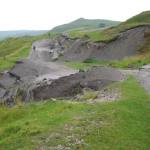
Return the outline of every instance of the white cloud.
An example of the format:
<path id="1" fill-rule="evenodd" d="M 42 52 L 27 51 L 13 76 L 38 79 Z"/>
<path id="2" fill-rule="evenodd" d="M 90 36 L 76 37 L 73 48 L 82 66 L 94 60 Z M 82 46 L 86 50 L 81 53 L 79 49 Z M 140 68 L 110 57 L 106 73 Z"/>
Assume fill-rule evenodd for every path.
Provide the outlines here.
<path id="1" fill-rule="evenodd" d="M 55 26 L 61 24 L 69 22 L 81 17 L 92 19 L 98 18 L 101 19 L 121 20 L 123 21 L 129 18 L 134 15 L 146 10 L 150 10 L 150 1 L 148 0 L 127 0 L 123 1 L 119 0 L 0 0 L 0 30 L 33 29 L 50 29 Z"/>

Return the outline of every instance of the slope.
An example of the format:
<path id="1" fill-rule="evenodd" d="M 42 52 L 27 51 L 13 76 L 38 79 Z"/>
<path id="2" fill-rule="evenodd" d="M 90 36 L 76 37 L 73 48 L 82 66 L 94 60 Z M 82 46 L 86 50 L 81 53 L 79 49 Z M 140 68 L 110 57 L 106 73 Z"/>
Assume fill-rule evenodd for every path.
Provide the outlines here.
<path id="1" fill-rule="evenodd" d="M 46 34 L 44 35 L 30 37 L 26 36 L 25 37 L 9 38 L 2 41 L 0 41 L 0 71 L 2 71 L 11 67 L 16 63 L 16 61 L 22 58 L 23 58 L 27 57 L 30 51 L 32 43 L 37 40 L 43 39 L 44 38 L 48 38 L 48 36 Z"/>
<path id="2" fill-rule="evenodd" d="M 116 150 L 131 150 L 135 149 L 142 150 L 148 150 L 150 146 L 150 132 L 149 128 L 150 120 L 150 108 L 149 101 L 150 97 L 139 85 L 135 80 L 130 78 L 126 81 L 121 83 L 121 85 L 117 85 L 123 90 L 122 97 L 120 101 L 97 103 L 93 103 L 91 104 L 84 102 L 52 101 L 33 103 L 24 106 L 21 103 L 17 106 L 13 108 L 0 108 L 0 145 L 1 149 L 6 150 L 11 150 L 22 149 L 27 150 L 60 149 L 64 149 L 95 150 L 109 150 L 107 149 Z"/>
<path id="3" fill-rule="evenodd" d="M 108 28 L 109 27 L 118 25 L 120 22 L 116 21 L 107 20 L 95 19 L 91 20 L 93 19 L 88 19 L 80 18 L 76 20 L 67 24 L 61 25 L 56 27 L 51 30 L 53 32 L 67 32 L 65 31 L 80 29 L 80 30 L 87 29 L 105 28 Z"/>
<path id="4" fill-rule="evenodd" d="M 70 32 L 70 36 L 73 38 L 77 38 L 80 37 L 78 38 L 84 37 L 86 36 L 90 38 L 90 40 L 97 42 L 100 41 L 108 42 L 113 40 L 118 37 L 119 33 L 129 29 L 144 25 L 150 25 L 150 11 L 146 11 L 144 12 L 143 12 L 135 16 L 120 24 L 118 26 L 103 30 L 88 32 L 84 32 L 77 30 L 79 31 L 74 31 Z"/>

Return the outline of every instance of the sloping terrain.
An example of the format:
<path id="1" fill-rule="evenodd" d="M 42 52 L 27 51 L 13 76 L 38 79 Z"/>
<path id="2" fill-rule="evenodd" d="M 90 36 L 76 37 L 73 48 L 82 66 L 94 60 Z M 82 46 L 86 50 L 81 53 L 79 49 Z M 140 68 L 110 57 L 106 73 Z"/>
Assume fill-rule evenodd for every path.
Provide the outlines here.
<path id="1" fill-rule="evenodd" d="M 82 39 L 78 39 L 74 41 L 74 42 L 68 49 L 64 54 L 63 58 L 65 59 L 63 60 L 76 61 L 83 61 L 87 59 L 91 59 L 108 60 L 115 60 L 122 59 L 126 57 L 133 56 L 139 53 L 138 51 L 143 45 L 145 41 L 145 34 L 149 32 L 150 32 L 150 26 L 140 26 L 142 27 L 137 27 L 133 28 L 121 33 L 120 34 L 115 40 L 107 43 L 103 42 L 95 43 L 91 42 L 86 39 L 87 40 Z"/>
<path id="2" fill-rule="evenodd" d="M 137 27 L 143 25 L 149 25 L 150 23 L 150 11 L 146 11 L 144 12 L 143 12 L 131 18 L 115 27 L 109 28 L 109 29 L 89 32 L 87 30 L 87 32 L 74 31 L 70 32 L 70 36 L 73 38 L 76 38 L 89 37 L 90 40 L 95 42 L 99 42 L 102 41 L 107 42 L 111 41 L 115 39 L 119 36 L 120 32 L 126 31 L 126 30 Z"/>
<path id="3" fill-rule="evenodd" d="M 62 61 L 85 61 L 89 59 L 106 60 L 108 61 L 113 60 L 121 60 L 127 57 L 136 55 L 141 53 L 138 50 L 142 49 L 144 44 L 147 42 L 147 37 L 149 37 L 150 29 L 150 25 L 141 25 L 139 26 L 135 26 L 130 29 L 127 29 L 123 32 L 119 32 L 116 38 L 111 41 L 107 42 L 93 42 L 87 37 L 75 39 L 71 38 L 66 35 L 60 35 L 53 39 L 49 40 L 50 39 L 45 40 L 37 41 L 33 43 L 31 52 L 29 56 L 26 60 L 17 61 L 17 63 L 10 71 L 2 73 L 2 79 L 0 82 L 1 89 L 0 94 L 1 99 L 5 99 L 8 100 L 8 104 L 17 95 L 21 93 L 23 100 L 34 99 L 40 100 L 43 99 L 48 99 L 53 97 L 57 97 L 72 96 L 83 89 L 95 86 L 97 90 L 98 89 L 117 80 L 111 79 L 109 76 L 106 80 L 100 76 L 106 71 L 105 76 L 107 76 L 110 72 L 112 78 L 117 72 L 117 70 L 114 71 L 109 68 L 107 73 L 107 68 L 103 69 L 97 69 L 85 72 L 77 73 L 77 70 L 70 69 L 63 64 Z M 33 40 L 29 40 L 29 43 L 27 38 L 27 44 L 29 44 Z M 7 56 L 3 50 L 2 54 Z M 118 81 L 121 81 L 120 77 L 118 77 Z M 101 75 L 96 76 L 96 74 L 100 74 Z M 51 61 L 58 61 L 59 62 L 53 62 Z M 92 78 L 94 76 L 97 78 Z"/>
<path id="4" fill-rule="evenodd" d="M 4 72 L 0 81 L 0 99 L 6 100 L 9 105 L 13 104 L 13 100 L 18 96 L 21 96 L 23 100 L 27 101 L 30 99 L 41 100 L 56 97 L 74 96 L 74 94 L 81 92 L 83 88 L 100 89 L 113 82 L 124 80 L 122 74 L 118 71 L 114 69 L 108 68 L 102 68 L 94 69 L 90 71 L 77 73 L 79 70 L 74 70 L 67 67 L 62 63 L 58 62 L 50 62 L 50 55 L 47 54 L 50 53 L 54 43 L 50 40 L 42 40 L 33 44 L 31 53 L 28 59 L 19 61 L 17 63 L 10 71 Z"/>
<path id="5" fill-rule="evenodd" d="M 123 58 L 137 54 L 141 54 L 145 56 L 149 59 L 150 41 L 150 26 L 145 24 L 136 26 L 131 19 L 132 25 L 124 30 L 114 30 L 114 27 L 104 32 L 109 33 L 110 30 L 117 31 L 114 35 L 109 35 L 100 42 L 94 42 L 88 37 L 74 39 L 64 35 L 59 36 L 53 39 L 45 39 L 45 35 L 36 39 L 21 38 L 20 40 L 11 39 L 8 43 L 0 43 L 0 67 L 4 65 L 1 62 L 7 62 L 11 57 L 14 65 L 9 71 L 3 71 L 0 75 L 0 97 L 1 101 L 0 114 L 0 149 L 5 150 L 85 150 L 145 150 L 149 150 L 150 144 L 150 96 L 144 89 L 150 92 L 150 72 L 149 65 L 145 66 L 139 70 L 136 70 L 136 77 L 141 82 L 137 82 L 133 77 L 128 77 L 127 75 L 134 75 L 135 70 L 123 70 L 106 67 L 95 67 L 85 71 L 81 69 L 80 71 L 69 68 L 65 66 L 63 60 L 79 60 L 89 62 L 89 58 L 102 60 L 103 58 L 107 61 L 117 59 L 121 62 Z M 28 55 L 30 47 L 31 51 L 29 57 L 25 59 L 18 60 Z M 23 48 L 23 43 L 27 46 L 25 52 Z M 17 104 L 14 107 L 8 108 L 6 104 L 10 106 Z M 41 102 L 29 101 L 33 99 Z M 134 20 L 139 20 L 137 15 Z M 141 59 L 138 63 L 143 63 Z M 30 46 L 33 41 L 32 48 Z M 41 101 L 45 99 L 49 101 Z M 142 88 L 139 83 L 143 86 Z"/>
<path id="6" fill-rule="evenodd" d="M 42 82 L 45 78 L 48 80 L 53 80 L 58 78 L 62 76 L 66 76 L 76 72 L 76 71 L 67 67 L 62 64 L 59 64 L 51 62 L 47 62 L 47 60 L 41 59 L 40 60 L 37 56 L 35 60 L 33 54 L 34 50 L 35 51 L 34 48 L 32 53 L 31 51 L 31 56 L 29 56 L 29 59 L 21 60 L 22 61 L 17 61 L 17 63 L 10 71 L 6 72 L 3 73 L 2 78 L 0 81 L 0 99 L 5 99 L 12 100 L 14 96 L 16 96 L 18 88 L 21 87 L 25 90 L 28 91 L 28 89 L 33 83 L 33 86 L 36 85 L 36 82 Z M 38 46 L 41 46 L 42 42 L 41 42 L 36 45 L 38 52 L 38 47 Z M 39 49 L 41 48 L 42 50 L 45 48 L 45 49 L 48 47 L 43 47 L 39 47 Z M 41 51 L 39 51 L 39 55 L 43 55 L 41 53 Z M 43 41 L 44 45 L 47 42 Z"/>
<path id="7" fill-rule="evenodd" d="M 56 27 L 51 30 L 53 32 L 66 32 L 70 30 L 84 30 L 89 29 L 106 28 L 118 25 L 121 22 L 117 21 L 106 20 L 98 19 L 93 20 L 91 19 L 87 19 L 82 18 L 78 19 L 70 23 L 62 25 Z"/>
<path id="8" fill-rule="evenodd" d="M 135 26 L 135 24 L 141 24 L 141 25 L 145 24 L 149 24 L 150 22 L 150 11 L 147 11 L 143 12 L 137 15 L 132 17 L 125 22 L 121 24 L 126 25 L 130 25 L 128 24 L 132 25 L 131 24 Z"/>
<path id="9" fill-rule="evenodd" d="M 130 77 L 127 81 L 114 85 L 118 87 L 122 90 L 122 96 L 119 100 L 111 102 L 94 103 L 90 104 L 85 101 L 81 102 L 65 101 L 55 101 L 39 102 L 33 103 L 26 105 L 18 102 L 18 106 L 12 108 L 0 107 L 0 149 L 5 150 L 16 150 L 20 149 L 29 150 L 70 150 L 74 149 L 85 150 L 109 150 L 107 149 L 116 150 L 121 150 L 119 149 L 128 150 L 132 150 L 136 149 L 141 150 L 148 150 L 150 146 L 150 132 L 149 128 L 150 122 L 150 107 L 149 103 L 150 99 L 149 95 L 142 89 L 137 81 Z"/>
<path id="10" fill-rule="evenodd" d="M 74 31 L 70 32 L 69 37 L 72 39 L 81 39 L 84 43 L 83 39 L 87 39 L 85 43 L 88 43 L 96 42 L 95 45 L 99 45 L 100 43 L 104 43 L 99 46 L 99 51 L 94 47 L 95 50 L 91 51 L 87 48 L 83 46 L 74 46 L 73 49 L 75 51 L 70 51 L 70 54 L 65 54 L 66 60 L 68 59 L 69 61 L 69 56 L 75 58 L 72 60 L 76 60 L 76 56 L 71 55 L 71 52 L 73 55 L 73 53 L 77 55 L 77 60 L 80 60 L 80 62 L 86 58 L 90 58 L 95 59 L 89 63 L 80 63 L 72 62 L 70 63 L 74 66 L 81 68 L 80 66 L 104 65 L 109 65 L 115 67 L 129 68 L 128 67 L 138 68 L 143 65 L 150 63 L 150 58 L 149 60 L 150 54 L 149 48 L 150 42 L 150 37 L 149 30 L 143 28 L 149 28 L 150 22 L 150 11 L 146 11 L 139 14 L 131 18 L 126 21 L 115 27 L 100 31 L 88 31 L 90 32 Z M 115 61 L 112 59 L 119 59 L 119 54 L 121 54 L 120 59 L 123 54 L 122 60 L 115 60 Z M 105 48 L 106 47 L 110 48 L 110 53 L 109 55 L 109 51 Z M 85 49 L 89 52 L 88 53 L 84 53 L 84 49 Z M 104 57 L 106 56 L 111 59 L 110 60 Z M 107 61 L 101 61 L 105 58 Z M 125 35 L 124 38 L 120 35 Z M 140 29 L 144 29 L 143 31 Z M 81 43 L 80 41 L 77 43 Z M 95 60 L 96 58 L 97 60 L 96 62 Z M 130 33 L 130 35 L 127 34 Z M 90 49 L 92 49 L 91 46 Z M 138 42 L 135 41 L 137 40 Z"/>
<path id="11" fill-rule="evenodd" d="M 28 36 L 15 38 L 9 38 L 2 41 L 0 41 L 0 72 L 7 69 L 11 68 L 15 63 L 16 61 L 24 58 L 28 56 L 30 52 L 32 44 L 34 41 L 39 40 L 44 38 L 48 38 L 48 36 L 46 34 L 44 35 L 29 37 Z"/>

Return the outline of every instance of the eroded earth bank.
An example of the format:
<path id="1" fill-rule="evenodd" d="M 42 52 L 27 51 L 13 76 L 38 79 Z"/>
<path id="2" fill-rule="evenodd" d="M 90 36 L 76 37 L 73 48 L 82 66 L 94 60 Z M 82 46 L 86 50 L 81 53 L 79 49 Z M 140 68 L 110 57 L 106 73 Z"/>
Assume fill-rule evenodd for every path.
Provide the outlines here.
<path id="1" fill-rule="evenodd" d="M 88 88 L 95 90 L 101 90 L 106 86 L 114 82 L 120 82 L 125 78 L 125 74 L 120 71 L 121 70 L 111 68 L 103 67 L 95 67 L 87 71 L 82 71 L 71 69 L 64 65 L 64 61 L 83 61 L 90 58 L 94 59 L 105 60 L 119 60 L 129 56 L 135 55 L 139 53 L 138 49 L 144 45 L 145 39 L 145 34 L 150 31 L 150 26 L 141 26 L 126 31 L 121 33 L 120 34 L 117 39 L 108 43 L 101 42 L 95 43 L 92 42 L 87 39 L 72 39 L 65 35 L 61 35 L 55 39 L 38 41 L 33 43 L 31 52 L 28 58 L 23 60 L 17 61 L 15 66 L 11 70 L 1 73 L 0 86 L 0 99 L 8 104 L 13 104 L 16 97 L 21 97 L 24 101 L 35 100 L 43 100 L 52 98 L 65 97 L 70 97 L 74 96 L 79 93 L 81 93 L 83 89 Z M 144 67 L 142 70 L 138 71 L 138 75 L 141 82 L 145 85 L 143 82 L 146 82 L 143 75 L 142 71 L 146 71 Z M 150 85 L 147 83 L 145 83 L 149 85 L 143 86 L 147 88 L 145 89 L 150 89 Z M 147 76 L 150 76 L 149 67 L 147 72 Z"/>

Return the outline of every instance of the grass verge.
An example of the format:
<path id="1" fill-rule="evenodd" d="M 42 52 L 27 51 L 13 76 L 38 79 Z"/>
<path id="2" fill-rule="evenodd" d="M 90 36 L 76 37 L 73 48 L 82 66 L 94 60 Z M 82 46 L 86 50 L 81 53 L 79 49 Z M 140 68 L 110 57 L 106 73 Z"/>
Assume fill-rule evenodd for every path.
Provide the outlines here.
<path id="1" fill-rule="evenodd" d="M 118 68 L 122 68 L 137 69 L 143 66 L 144 65 L 150 64 L 150 53 L 148 52 L 145 53 L 131 57 L 123 59 L 124 60 L 108 61 L 104 61 L 92 59 L 88 59 L 88 61 L 85 61 L 81 62 L 77 61 L 65 62 L 65 64 L 69 67 L 76 69 L 82 70 L 86 70 L 91 68 L 95 66 L 98 67 L 98 66 L 102 66 Z"/>

